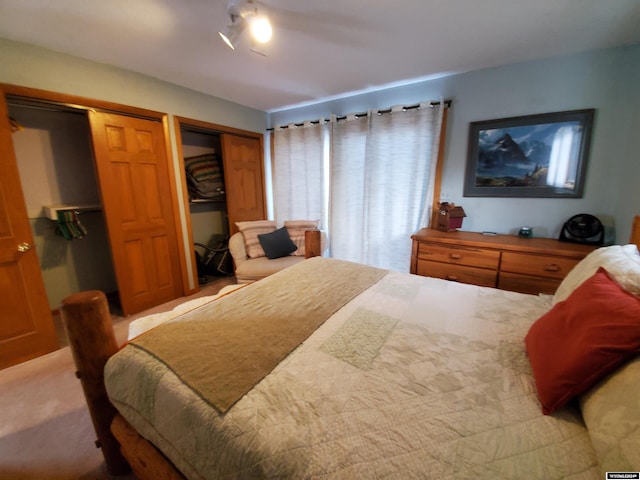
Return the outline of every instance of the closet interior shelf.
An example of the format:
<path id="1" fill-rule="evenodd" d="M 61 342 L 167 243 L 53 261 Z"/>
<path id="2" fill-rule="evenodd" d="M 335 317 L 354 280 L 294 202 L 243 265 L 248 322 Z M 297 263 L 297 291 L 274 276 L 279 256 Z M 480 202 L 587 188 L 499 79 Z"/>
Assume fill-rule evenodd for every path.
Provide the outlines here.
<path id="1" fill-rule="evenodd" d="M 56 205 L 46 206 L 43 207 L 45 212 L 46 217 L 52 220 L 58 220 L 58 211 L 71 211 L 79 213 L 93 212 L 102 210 L 101 204 L 83 204 L 73 205 L 65 204 Z"/>

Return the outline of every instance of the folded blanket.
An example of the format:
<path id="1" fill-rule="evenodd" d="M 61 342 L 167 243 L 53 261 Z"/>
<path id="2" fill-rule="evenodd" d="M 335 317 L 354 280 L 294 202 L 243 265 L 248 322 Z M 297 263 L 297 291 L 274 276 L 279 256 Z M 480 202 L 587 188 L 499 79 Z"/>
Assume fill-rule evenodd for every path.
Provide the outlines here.
<path id="1" fill-rule="evenodd" d="M 238 291 L 232 295 L 204 305 L 187 313 L 180 320 L 163 324 L 133 340 L 130 345 L 145 351 L 161 361 L 195 392 L 219 411 L 224 413 L 335 312 L 360 293 L 383 277 L 387 271 L 343 261 L 316 257 L 297 264 Z"/>

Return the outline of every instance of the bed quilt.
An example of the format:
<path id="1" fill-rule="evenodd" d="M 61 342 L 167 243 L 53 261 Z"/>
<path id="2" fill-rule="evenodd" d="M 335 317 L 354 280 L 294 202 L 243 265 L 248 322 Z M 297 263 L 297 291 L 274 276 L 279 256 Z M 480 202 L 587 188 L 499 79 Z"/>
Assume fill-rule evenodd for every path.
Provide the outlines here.
<path id="1" fill-rule="evenodd" d="M 542 415 L 523 341 L 530 325 L 551 306 L 551 298 L 504 291 L 391 272 L 336 312 L 223 415 L 185 385 L 166 366 L 141 349 L 125 347 L 107 363 L 105 383 L 112 403 L 138 432 L 160 448 L 189 479 L 282 478 L 317 479 L 389 478 L 600 479 L 596 457 L 578 409 L 570 406 L 549 417 Z M 233 302 L 236 291 L 216 301 Z"/>

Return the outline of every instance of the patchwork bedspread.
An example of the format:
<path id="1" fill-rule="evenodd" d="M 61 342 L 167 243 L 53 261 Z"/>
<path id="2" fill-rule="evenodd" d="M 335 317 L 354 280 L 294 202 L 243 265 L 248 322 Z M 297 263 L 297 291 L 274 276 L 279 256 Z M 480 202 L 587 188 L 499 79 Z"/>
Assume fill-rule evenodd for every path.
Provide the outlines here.
<path id="1" fill-rule="evenodd" d="M 225 414 L 221 414 L 184 384 L 163 364 L 141 349 L 127 346 L 108 362 L 105 382 L 112 402 L 137 431 L 161 449 L 189 479 L 273 478 L 320 479 L 389 478 L 600 479 L 596 457 L 578 410 L 569 407 L 551 416 L 542 415 L 523 341 L 530 324 L 550 307 L 550 297 L 520 294 L 391 272 L 336 312 Z M 216 301 L 233 302 L 236 291 Z"/>

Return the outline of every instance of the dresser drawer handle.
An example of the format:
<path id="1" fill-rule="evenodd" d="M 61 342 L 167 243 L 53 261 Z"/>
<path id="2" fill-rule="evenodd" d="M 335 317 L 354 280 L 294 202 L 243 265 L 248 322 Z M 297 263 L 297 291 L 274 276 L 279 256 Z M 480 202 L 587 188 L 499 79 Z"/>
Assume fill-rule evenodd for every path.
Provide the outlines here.
<path id="1" fill-rule="evenodd" d="M 454 260 L 458 260 L 462 259 L 462 256 L 459 254 L 458 254 L 453 253 L 449 254 L 449 257 Z"/>
<path id="2" fill-rule="evenodd" d="M 562 269 L 561 268 L 559 265 L 555 264 L 548 264 L 550 265 L 545 265 L 543 269 L 546 271 L 551 272 L 558 272 Z"/>
<path id="3" fill-rule="evenodd" d="M 446 278 L 446 280 L 451 281 L 458 281 L 458 280 L 457 276 L 453 275 L 447 275 Z"/>

